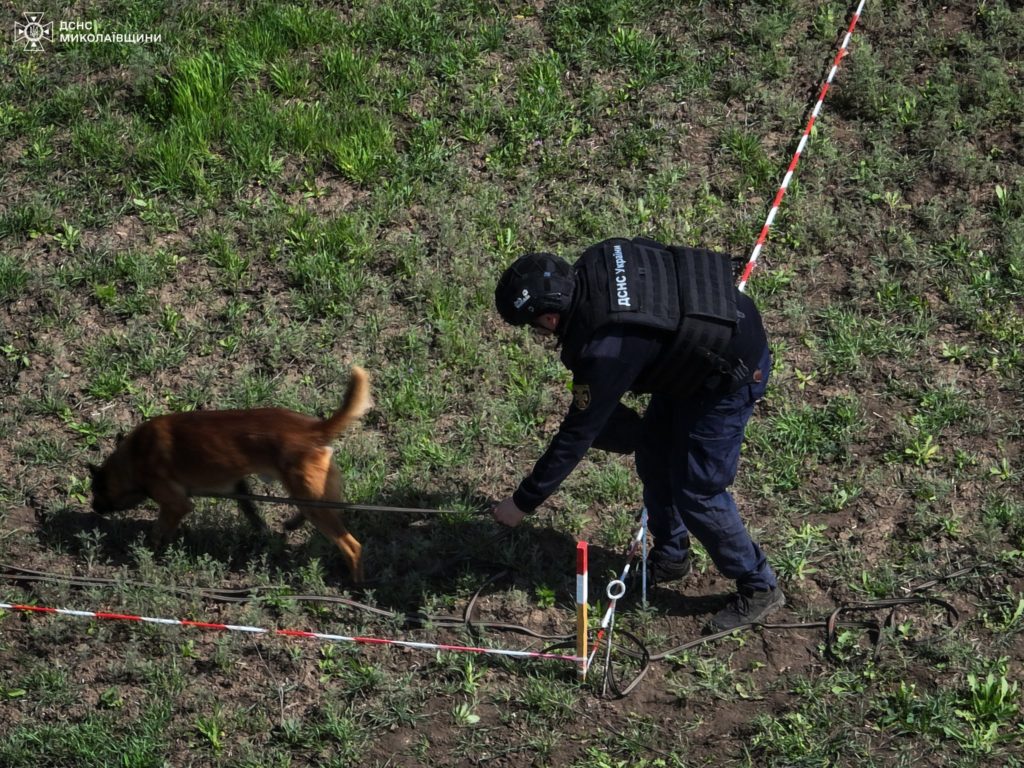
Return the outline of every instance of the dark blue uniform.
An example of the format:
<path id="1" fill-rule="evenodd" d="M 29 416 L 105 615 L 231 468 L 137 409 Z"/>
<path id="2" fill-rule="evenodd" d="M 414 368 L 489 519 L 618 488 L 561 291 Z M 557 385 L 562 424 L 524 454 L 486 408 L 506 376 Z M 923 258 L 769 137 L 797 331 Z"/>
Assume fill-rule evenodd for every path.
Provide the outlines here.
<path id="1" fill-rule="evenodd" d="M 686 556 L 691 532 L 703 545 L 720 571 L 743 586 L 759 590 L 775 588 L 777 580 L 759 546 L 751 540 L 728 489 L 735 478 L 743 435 L 755 402 L 763 396 L 770 372 L 771 360 L 760 315 L 749 296 L 737 295 L 738 325 L 729 349 L 730 356 L 745 363 L 752 376 L 738 388 L 702 388 L 690 396 L 654 394 L 642 420 L 619 401 L 661 356 L 669 339 L 665 333 L 647 327 L 623 324 L 608 324 L 596 331 L 573 362 L 574 399 L 555 437 L 530 474 L 512 495 L 515 505 L 530 513 L 554 493 L 592 446 L 625 452 L 634 451 L 657 553 L 672 561 Z"/>

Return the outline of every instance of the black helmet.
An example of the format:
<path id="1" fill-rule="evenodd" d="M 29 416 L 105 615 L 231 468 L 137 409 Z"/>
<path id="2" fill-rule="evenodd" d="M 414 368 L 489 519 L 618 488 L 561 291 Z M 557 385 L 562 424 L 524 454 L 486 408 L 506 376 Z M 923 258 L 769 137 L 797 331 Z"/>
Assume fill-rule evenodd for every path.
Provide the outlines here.
<path id="1" fill-rule="evenodd" d="M 547 253 L 531 253 L 520 257 L 501 275 L 495 290 L 495 301 L 498 312 L 507 323 L 516 326 L 526 325 L 542 314 L 553 312 L 562 313 L 569 309 L 575 283 L 573 267 L 561 257 Z"/>

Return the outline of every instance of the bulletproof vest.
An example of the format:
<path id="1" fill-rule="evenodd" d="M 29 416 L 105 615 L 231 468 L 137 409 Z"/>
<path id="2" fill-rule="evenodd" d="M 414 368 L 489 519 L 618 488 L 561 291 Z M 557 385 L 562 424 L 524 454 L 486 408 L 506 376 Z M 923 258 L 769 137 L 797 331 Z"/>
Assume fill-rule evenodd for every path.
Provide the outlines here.
<path id="1" fill-rule="evenodd" d="M 736 297 L 730 256 L 704 249 L 666 246 L 644 239 L 607 239 L 587 249 L 575 264 L 576 282 L 574 300 L 562 334 L 562 361 L 570 370 L 586 342 L 599 330 L 612 323 L 630 324 L 657 330 L 665 335 L 665 349 L 657 361 L 642 373 L 631 389 L 640 393 L 691 394 L 710 380 L 730 375 L 737 362 L 725 354 L 737 324 Z"/>

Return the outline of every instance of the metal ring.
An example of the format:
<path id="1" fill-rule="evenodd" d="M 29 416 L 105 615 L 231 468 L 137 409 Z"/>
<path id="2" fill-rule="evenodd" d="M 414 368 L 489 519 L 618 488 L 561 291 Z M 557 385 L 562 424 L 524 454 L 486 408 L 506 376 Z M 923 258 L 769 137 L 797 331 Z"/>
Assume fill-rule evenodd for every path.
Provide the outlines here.
<path id="1" fill-rule="evenodd" d="M 619 579 L 615 579 L 608 583 L 606 592 L 609 599 L 612 600 L 617 600 L 623 597 L 626 592 L 626 587 L 625 582 Z M 613 593 L 613 588 L 617 593 Z"/>

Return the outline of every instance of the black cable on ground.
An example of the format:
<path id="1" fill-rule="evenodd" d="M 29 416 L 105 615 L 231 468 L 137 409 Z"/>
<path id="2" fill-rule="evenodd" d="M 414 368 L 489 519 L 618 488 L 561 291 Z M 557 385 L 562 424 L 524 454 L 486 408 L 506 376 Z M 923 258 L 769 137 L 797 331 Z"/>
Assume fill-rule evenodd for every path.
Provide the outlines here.
<path id="1" fill-rule="evenodd" d="M 354 599 L 328 595 L 286 594 L 287 586 L 277 585 L 228 589 L 186 588 L 104 578 L 66 576 L 0 563 L 0 578 L 18 583 L 47 582 L 65 583 L 77 587 L 141 587 L 214 601 L 239 604 L 262 599 L 265 592 L 297 602 L 336 604 L 400 622 L 407 628 L 438 627 L 446 629 L 463 629 L 476 638 L 484 630 L 517 633 L 549 643 L 542 653 L 553 653 L 562 649 L 575 649 L 575 634 L 549 635 L 521 625 L 503 622 L 481 622 L 473 618 L 477 604 L 485 589 L 510 576 L 511 570 L 505 569 L 488 578 L 473 594 L 460 617 L 427 615 L 422 613 L 401 613 L 368 605 Z M 894 625 L 896 609 L 907 606 L 933 605 L 944 609 L 948 625 L 953 628 L 960 619 L 959 611 L 947 600 L 915 594 L 945 581 L 987 567 L 993 564 L 976 564 L 928 581 L 908 590 L 909 596 L 851 603 L 837 607 L 825 621 L 786 623 L 750 623 L 728 630 L 702 636 L 658 653 L 651 653 L 641 639 L 631 632 L 618 628 L 615 634 L 626 639 L 632 647 L 616 646 L 616 652 L 635 662 L 638 671 L 624 684 L 616 675 L 614 665 L 609 661 L 604 671 L 606 687 L 614 698 L 623 698 L 633 691 L 645 676 L 653 663 L 663 661 L 686 651 L 748 629 L 788 630 L 803 629 L 825 629 L 826 654 L 836 659 L 833 649 L 839 627 L 852 627 L 875 631 L 875 657 L 879 654 L 885 636 L 884 629 Z M 886 620 L 841 620 L 845 614 L 869 612 L 888 609 Z"/>

